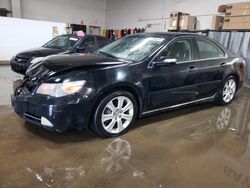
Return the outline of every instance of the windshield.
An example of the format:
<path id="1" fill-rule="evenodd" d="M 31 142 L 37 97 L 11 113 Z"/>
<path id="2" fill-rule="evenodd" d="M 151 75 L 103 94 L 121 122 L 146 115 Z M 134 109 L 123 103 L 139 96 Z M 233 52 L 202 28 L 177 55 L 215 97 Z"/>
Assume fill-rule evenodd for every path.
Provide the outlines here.
<path id="1" fill-rule="evenodd" d="M 100 49 L 98 53 L 106 55 L 112 57 L 125 60 L 134 62 L 138 62 L 144 59 L 154 52 L 163 42 L 165 39 L 164 37 L 156 36 L 136 35 L 131 35 L 125 37 L 110 44 Z"/>
<path id="2" fill-rule="evenodd" d="M 55 48 L 63 50 L 71 50 L 79 40 L 79 38 L 77 36 L 73 35 L 62 35 L 60 36 L 59 36 L 53 39 L 44 45 L 44 47 L 51 48 Z"/>

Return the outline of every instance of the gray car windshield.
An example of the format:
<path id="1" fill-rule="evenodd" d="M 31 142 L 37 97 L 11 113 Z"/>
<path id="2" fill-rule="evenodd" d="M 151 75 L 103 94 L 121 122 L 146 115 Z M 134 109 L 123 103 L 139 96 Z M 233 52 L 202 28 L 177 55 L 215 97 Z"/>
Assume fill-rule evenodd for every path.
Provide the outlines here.
<path id="1" fill-rule="evenodd" d="M 108 45 L 99 50 L 99 53 L 102 54 L 112 57 L 120 59 L 123 59 L 128 61 L 137 62 L 141 61 L 147 57 L 151 54 L 164 42 L 165 38 L 163 37 L 156 36 L 138 35 L 129 35 L 131 36 L 127 36 Z"/>
<path id="2" fill-rule="evenodd" d="M 59 36 L 53 39 L 44 45 L 43 47 L 52 48 L 54 48 L 63 50 L 67 51 L 65 50 L 71 50 L 79 40 L 79 38 L 77 36 L 73 35 L 62 35 L 60 36 Z"/>

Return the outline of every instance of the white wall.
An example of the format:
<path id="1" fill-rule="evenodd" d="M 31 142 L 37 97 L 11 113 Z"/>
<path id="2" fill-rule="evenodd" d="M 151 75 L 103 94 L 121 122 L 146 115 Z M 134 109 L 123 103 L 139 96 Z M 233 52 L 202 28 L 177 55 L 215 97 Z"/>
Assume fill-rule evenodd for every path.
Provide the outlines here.
<path id="1" fill-rule="evenodd" d="M 90 25 L 96 25 L 105 26 L 105 0 L 21 0 L 21 12 L 22 18 L 29 19 L 51 21 L 56 21 L 66 23 L 71 23 L 80 24 L 80 20 L 84 20 L 85 24 Z"/>
<path id="2" fill-rule="evenodd" d="M 80 24 L 80 20 L 84 20 L 85 24 L 88 25 L 105 26 L 105 8 L 106 0 L 0 0 L 0 8 L 6 8 L 11 11 L 13 8 L 17 8 L 17 6 L 20 6 L 20 14 L 21 18 L 28 19 L 46 21 L 54 21 L 58 22 Z M 14 11 L 18 13 L 18 9 Z M 14 17 L 20 17 L 15 15 L 14 15 Z"/>
<path id="3" fill-rule="evenodd" d="M 52 38 L 52 26 L 58 26 L 60 34 L 64 32 L 65 23 L 79 23 L 82 18 L 87 25 L 99 25 L 103 27 L 115 29 L 140 27 L 144 27 L 152 23 L 152 27 L 147 29 L 147 31 L 165 31 L 168 27 L 168 20 L 164 18 L 168 17 L 171 11 L 180 11 L 187 12 L 193 15 L 198 15 L 217 14 L 217 9 L 219 5 L 229 3 L 246 1 L 248 0 L 211 0 L 209 1 L 195 0 L 113 0 L 31 0 L 19 0 L 21 9 L 21 17 L 32 20 L 17 19 L 0 17 L 0 23 L 1 27 L 0 32 L 0 60 L 8 60 L 13 55 L 19 51 L 29 48 L 40 46 Z M 205 29 L 210 28 L 212 16 L 198 16 L 198 29 Z M 11 0 L 0 0 L 0 7 L 5 7 L 11 10 Z M 31 21 L 33 20 L 41 20 L 58 21 L 62 23 L 39 21 Z"/>
<path id="4" fill-rule="evenodd" d="M 10 59 L 13 55 L 22 50 L 40 46 L 52 38 L 52 26 L 59 26 L 59 34 L 65 33 L 65 23 L 72 23 L 79 24 L 82 19 L 86 25 L 92 25 L 104 27 L 105 25 L 105 14 L 106 0 L 0 0 L 0 8 L 6 8 L 13 11 L 13 16 L 23 18 L 25 19 L 20 19 L 0 17 L 0 61 L 5 61 Z"/>
<path id="5" fill-rule="evenodd" d="M 9 10 L 11 10 L 11 4 L 10 0 L 0 0 L 0 8 L 5 8 Z"/>
<path id="6" fill-rule="evenodd" d="M 211 0 L 207 1 L 201 0 L 146 0 L 129 0 L 123 1 L 111 0 L 107 0 L 106 5 L 106 27 L 109 28 L 119 29 L 125 27 L 144 27 L 148 24 L 153 24 L 152 28 L 149 30 L 156 31 L 162 31 L 168 29 L 169 20 L 165 18 L 168 18 L 171 11 L 180 11 L 189 13 L 195 16 L 199 15 L 218 14 L 217 11 L 218 6 L 222 4 L 226 4 L 236 2 L 250 1 L 248 0 Z M 211 27 L 212 17 L 211 15 L 209 16 L 198 16 L 198 20 L 197 29 L 207 29 Z M 139 21 L 139 18 L 141 18 L 148 21 Z M 157 19 L 155 20 L 149 20 L 151 19 Z M 164 19 L 159 19 L 163 17 Z M 155 26 L 154 24 L 159 24 Z"/>
<path id="7" fill-rule="evenodd" d="M 10 58 L 18 52 L 27 49 L 35 47 L 39 47 L 47 42 L 53 38 L 52 31 L 53 25 L 58 27 L 59 34 L 63 34 L 67 32 L 65 32 L 65 23 L 51 22 L 39 21 L 20 19 L 16 18 L 0 17 L 0 27 L 1 25 L 0 34 L 0 61 L 10 60 Z"/>
<path id="8" fill-rule="evenodd" d="M 160 20 L 145 22 L 139 22 L 140 17 L 141 18 L 145 19 L 156 18 L 162 18 L 162 13 L 165 7 L 164 8 L 165 1 L 163 0 L 123 0 L 125 1 L 119 0 L 107 0 L 106 3 L 106 28 L 110 28 L 117 29 L 126 28 L 143 27 L 148 23 L 158 24 L 162 25 L 162 21 Z"/>

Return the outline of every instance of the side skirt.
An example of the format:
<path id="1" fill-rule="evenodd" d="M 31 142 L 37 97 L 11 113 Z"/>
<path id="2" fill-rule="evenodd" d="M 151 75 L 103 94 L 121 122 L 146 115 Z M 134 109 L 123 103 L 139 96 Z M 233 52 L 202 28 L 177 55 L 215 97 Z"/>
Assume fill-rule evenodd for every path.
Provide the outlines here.
<path id="1" fill-rule="evenodd" d="M 214 101 L 215 97 L 216 99 L 216 94 L 213 95 L 213 96 L 201 99 L 200 99 L 193 101 L 188 102 L 175 105 L 167 107 L 156 109 L 148 111 L 142 113 L 142 116 L 144 116 L 159 112 L 170 110 L 182 107 L 182 106 L 186 106 L 188 105 L 200 103 L 205 102 L 209 102 Z"/>

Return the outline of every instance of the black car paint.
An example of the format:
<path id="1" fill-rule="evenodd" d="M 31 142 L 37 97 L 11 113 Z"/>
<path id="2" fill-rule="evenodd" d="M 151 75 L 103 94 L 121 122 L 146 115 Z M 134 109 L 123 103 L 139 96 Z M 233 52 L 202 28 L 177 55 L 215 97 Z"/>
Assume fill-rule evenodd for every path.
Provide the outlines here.
<path id="1" fill-rule="evenodd" d="M 158 33 L 156 35 L 167 36 L 166 42 L 146 59 L 137 63 L 127 62 L 97 54 L 88 54 L 83 56 L 75 55 L 60 55 L 49 58 L 40 65 L 33 74 L 29 75 L 17 89 L 12 97 L 12 103 L 16 112 L 22 117 L 28 121 L 41 125 L 37 120 L 43 116 L 47 118 L 52 122 L 54 126 L 51 130 L 64 131 L 71 127 L 81 129 L 88 128 L 92 115 L 103 96 L 113 91 L 122 90 L 126 90 L 132 93 L 137 100 L 139 112 L 138 116 L 140 117 L 173 107 L 177 107 L 181 104 L 188 104 L 192 102 L 197 102 L 214 100 L 215 95 L 220 89 L 224 80 L 230 75 L 234 75 L 237 81 L 238 86 L 241 86 L 243 81 L 242 68 L 244 63 L 233 54 L 214 41 L 212 41 L 225 51 L 226 56 L 222 58 L 199 60 L 159 67 L 153 66 L 155 59 L 162 49 L 170 44 L 178 38 L 187 37 L 193 39 L 200 36 L 188 34 L 172 34 Z M 83 80 L 87 82 L 80 92 L 67 96 L 59 98 L 35 94 L 36 89 L 44 82 L 49 83 L 62 82 L 66 80 L 70 81 Z M 151 34 L 143 34 L 151 36 Z M 45 71 L 46 75 L 42 75 Z"/>
<path id="2" fill-rule="evenodd" d="M 87 35 L 83 37 L 82 38 L 78 37 L 80 39 L 71 50 L 66 50 L 55 48 L 51 48 L 45 47 L 46 43 L 44 46 L 23 51 L 15 55 L 10 61 L 12 71 L 19 73 L 24 75 L 26 71 L 30 65 L 32 59 L 38 57 L 44 57 L 57 54 L 63 54 L 82 53 L 92 53 L 101 47 L 99 43 L 97 38 L 102 37 L 100 38 L 104 38 L 104 37 L 92 35 Z M 93 37 L 95 40 L 96 48 L 94 49 L 88 50 L 90 49 L 83 49 L 81 50 L 77 48 L 80 43 L 89 37 Z"/>

